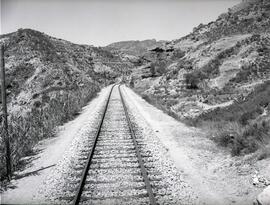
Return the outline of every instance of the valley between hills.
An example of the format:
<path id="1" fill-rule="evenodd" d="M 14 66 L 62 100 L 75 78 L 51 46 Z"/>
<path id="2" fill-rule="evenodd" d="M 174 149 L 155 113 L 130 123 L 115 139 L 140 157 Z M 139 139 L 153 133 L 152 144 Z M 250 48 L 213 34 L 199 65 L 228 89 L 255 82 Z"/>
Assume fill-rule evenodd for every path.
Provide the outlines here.
<path id="1" fill-rule="evenodd" d="M 68 146 L 68 141 L 60 142 L 64 135 L 60 131 L 67 128 L 68 123 L 75 121 L 75 129 L 79 130 L 80 123 L 87 119 L 81 116 L 89 102 L 103 102 L 105 90 L 112 84 L 119 83 L 125 84 L 126 97 L 131 101 L 127 103 L 135 116 L 142 127 L 147 124 L 150 135 L 156 136 L 167 150 L 179 172 L 183 173 L 186 183 L 195 188 L 190 193 L 199 193 L 200 202 L 216 204 L 250 204 L 254 203 L 266 205 L 270 203 L 269 187 L 270 183 L 270 12 L 270 2 L 266 0 L 248 0 L 235 6 L 219 16 L 215 21 L 199 25 L 189 34 L 181 38 L 170 41 L 158 41 L 154 39 L 141 41 L 129 41 L 117 42 L 104 47 L 98 47 L 87 45 L 79 45 L 62 39 L 58 39 L 41 32 L 30 29 L 19 29 L 18 31 L 0 36 L 0 43 L 5 46 L 5 63 L 7 79 L 7 93 L 13 168 L 18 175 L 32 163 L 37 168 L 40 162 L 32 161 L 40 147 L 47 154 L 52 150 L 54 138 L 63 147 Z M 2 191 L 7 198 L 20 198 L 23 181 L 19 182 L 17 192 L 5 179 L 5 146 L 1 137 L 0 156 Z M 204 190 L 211 195 L 211 203 L 205 196 Z M 29 187 L 42 185 L 29 182 Z M 42 160 L 46 156 L 41 154 Z M 88 108 L 94 109 L 93 105 Z"/>

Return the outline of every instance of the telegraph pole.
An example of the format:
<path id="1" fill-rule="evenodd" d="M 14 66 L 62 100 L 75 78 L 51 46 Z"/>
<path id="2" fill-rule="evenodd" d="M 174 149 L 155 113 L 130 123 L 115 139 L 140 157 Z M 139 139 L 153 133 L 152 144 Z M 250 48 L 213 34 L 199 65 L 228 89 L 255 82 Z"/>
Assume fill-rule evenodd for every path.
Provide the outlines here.
<path id="1" fill-rule="evenodd" d="M 2 120 L 3 118 L 4 132 L 4 138 L 6 149 L 6 165 L 7 177 L 10 181 L 11 177 L 11 160 L 10 143 L 8 129 L 8 122 L 7 103 L 6 92 L 5 73 L 4 52 L 4 47 L 2 44 L 0 47 L 0 79 L 1 85 L 2 103 L 2 107 L 3 115 Z"/>

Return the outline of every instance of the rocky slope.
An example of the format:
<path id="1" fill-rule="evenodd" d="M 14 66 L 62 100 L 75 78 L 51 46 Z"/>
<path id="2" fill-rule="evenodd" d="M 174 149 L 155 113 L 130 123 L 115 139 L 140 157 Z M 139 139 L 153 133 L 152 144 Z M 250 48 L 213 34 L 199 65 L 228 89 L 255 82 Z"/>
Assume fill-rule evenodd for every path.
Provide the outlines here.
<path id="1" fill-rule="evenodd" d="M 214 126 L 217 133 L 211 133 L 211 137 L 219 143 L 232 149 L 232 153 L 238 155 L 253 152 L 263 145 L 269 143 L 270 101 L 270 7 L 270 2 L 266 0 L 253 0 L 244 2 L 232 8 L 226 13 L 220 15 L 216 21 L 194 28 L 192 33 L 180 39 L 165 43 L 145 53 L 142 58 L 143 64 L 135 69 L 130 79 L 130 85 L 150 102 L 163 109 L 178 119 L 183 120 L 194 125 Z M 219 128 L 226 125 L 226 129 Z"/>
<path id="2" fill-rule="evenodd" d="M 111 45 L 106 46 L 107 49 L 112 50 L 117 50 L 129 55 L 140 56 L 147 52 L 149 49 L 154 48 L 158 46 L 161 46 L 164 41 L 157 41 L 154 39 L 150 39 L 152 40 L 134 41 L 123 41 L 110 44 Z"/>
<path id="3" fill-rule="evenodd" d="M 123 71 L 127 71 L 131 67 L 131 63 L 125 61 L 119 56 L 103 49 L 85 45 L 77 45 L 67 41 L 57 39 L 40 32 L 28 29 L 20 29 L 16 32 L 0 36 L 0 41 L 5 47 L 5 62 L 7 82 L 8 106 L 12 152 L 14 170 L 17 169 L 17 163 L 20 157 L 30 152 L 33 145 L 39 140 L 43 138 L 53 136 L 55 127 L 72 118 L 97 92 L 102 87 L 106 84 L 111 83 L 118 79 L 121 75 Z M 4 167 L 4 148 L 1 146 L 1 157 L 0 162 L 1 168 Z M 3 174 L 3 168 L 0 173 Z"/>

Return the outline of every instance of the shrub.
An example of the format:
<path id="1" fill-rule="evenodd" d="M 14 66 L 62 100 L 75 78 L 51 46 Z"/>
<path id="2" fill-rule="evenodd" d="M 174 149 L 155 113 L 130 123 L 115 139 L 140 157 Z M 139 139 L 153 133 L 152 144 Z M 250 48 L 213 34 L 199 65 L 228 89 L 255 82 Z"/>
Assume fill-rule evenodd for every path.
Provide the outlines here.
<path id="1" fill-rule="evenodd" d="M 142 94 L 142 98 L 146 101 L 150 103 L 151 103 L 151 101 L 150 97 L 146 94 Z"/>
<path id="2" fill-rule="evenodd" d="M 254 112 L 247 112 L 243 114 L 242 114 L 239 120 L 239 122 L 243 125 L 247 125 L 249 120 L 253 118 L 254 116 Z"/>
<path id="3" fill-rule="evenodd" d="M 150 68 L 150 72 L 152 77 L 154 77 L 156 73 L 155 65 L 152 63 L 151 62 Z"/>
<path id="4" fill-rule="evenodd" d="M 131 88 L 134 88 L 135 83 L 133 82 L 135 81 L 133 76 L 131 76 L 130 83 L 129 84 Z"/>
<path id="5" fill-rule="evenodd" d="M 234 122 L 229 122 L 222 121 L 218 122 L 207 122 L 203 124 L 204 128 L 206 124 L 207 130 L 209 130 L 211 133 L 212 139 L 219 145 L 224 146 L 222 147 L 227 147 L 231 144 L 229 143 L 233 143 L 233 139 L 241 134 L 241 127 L 238 123 Z"/>
<path id="6" fill-rule="evenodd" d="M 256 151 L 260 148 L 264 148 L 268 144 L 270 139 L 269 135 L 270 127 L 269 122 L 266 124 L 264 120 L 259 123 L 255 123 L 244 126 L 239 123 L 235 122 L 222 121 L 216 122 L 209 122 L 204 123 L 203 127 L 209 132 L 214 142 L 223 147 L 228 148 L 233 156 L 242 155 L 252 153 Z"/>
<path id="7" fill-rule="evenodd" d="M 198 89 L 198 85 L 199 81 L 197 74 L 198 73 L 187 73 L 186 75 L 185 73 L 185 78 L 186 88 L 189 89 Z"/>

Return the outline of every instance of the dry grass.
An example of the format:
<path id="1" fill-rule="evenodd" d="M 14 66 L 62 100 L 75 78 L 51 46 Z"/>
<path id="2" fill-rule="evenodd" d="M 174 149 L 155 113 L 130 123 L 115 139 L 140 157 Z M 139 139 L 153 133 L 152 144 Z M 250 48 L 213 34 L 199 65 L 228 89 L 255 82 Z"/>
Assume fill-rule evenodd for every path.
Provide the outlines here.
<path id="1" fill-rule="evenodd" d="M 202 127 L 208 132 L 210 138 L 220 146 L 228 148 L 233 156 L 240 155 L 249 154 L 261 149 L 265 150 L 266 145 L 267 147 L 270 140 L 269 132 L 270 134 L 270 126 L 269 121 L 264 121 L 253 123 L 247 125 L 243 125 L 237 122 L 231 122 L 225 121 L 213 122 L 211 121 L 202 123 Z M 265 153 L 263 157 L 269 156 L 269 152 L 263 152 Z"/>
<path id="2" fill-rule="evenodd" d="M 55 136 L 55 128 L 60 125 L 75 117 L 79 112 L 84 105 L 95 96 L 98 90 L 98 87 L 92 85 L 85 88 L 72 91 L 66 91 L 62 93 L 57 92 L 55 98 L 50 100 L 50 103 L 42 107 L 43 103 L 41 102 L 37 104 L 38 106 L 33 108 L 30 112 L 23 116 L 9 116 L 9 131 L 11 150 L 13 171 L 19 169 L 19 162 L 20 158 L 28 155 L 31 151 L 34 146 L 42 139 Z M 5 150 L 4 143 L 1 142 L 0 147 L 0 166 L 1 168 L 0 173 L 1 179 L 2 181 L 6 173 L 5 166 Z M 3 126 L 1 126 L 0 131 L 1 136 L 3 136 Z M 0 140 L 4 140 L 1 137 Z"/>
<path id="3" fill-rule="evenodd" d="M 233 156 L 245 155 L 246 154 L 253 153 L 259 150 L 264 150 L 270 140 L 270 119 L 269 114 L 265 117 L 261 117 L 264 111 L 269 104 L 269 82 L 266 82 L 262 85 L 257 87 L 255 91 L 247 97 L 246 101 L 238 104 L 234 104 L 229 108 L 221 109 L 217 109 L 214 111 L 207 114 L 207 117 L 200 117 L 193 119 L 187 119 L 184 123 L 188 124 L 192 126 L 201 127 L 205 129 L 212 140 L 222 147 L 224 147 L 230 151 Z M 156 93 L 153 95 L 144 93 L 134 89 L 139 94 L 148 102 L 178 120 L 182 121 L 177 114 L 170 109 L 178 100 L 171 101 L 170 98 L 165 98 L 162 94 Z M 266 154 L 262 154 L 262 158 L 269 156 L 268 152 L 263 152 Z"/>

